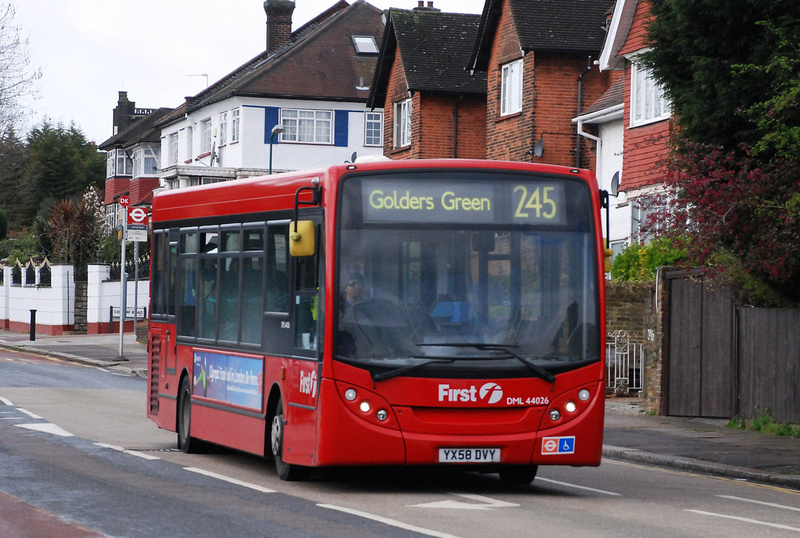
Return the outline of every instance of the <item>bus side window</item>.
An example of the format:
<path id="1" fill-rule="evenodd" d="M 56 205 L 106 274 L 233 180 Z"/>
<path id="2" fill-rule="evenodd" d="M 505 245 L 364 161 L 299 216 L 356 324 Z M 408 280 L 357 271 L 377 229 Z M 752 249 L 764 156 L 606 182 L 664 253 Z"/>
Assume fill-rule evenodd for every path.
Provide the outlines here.
<path id="1" fill-rule="evenodd" d="M 293 258 L 295 273 L 295 347 L 303 349 L 317 349 L 317 327 L 319 315 L 319 254 L 323 249 L 319 247 L 319 241 L 317 241 L 318 247 L 315 254 L 311 256 L 297 257 Z"/>
<path id="2" fill-rule="evenodd" d="M 179 326 L 178 331 L 179 335 L 194 337 L 195 333 L 197 298 L 197 277 L 198 261 L 196 257 L 198 250 L 198 234 L 195 232 L 181 233 L 180 240 L 179 274 L 180 282 L 180 296 L 179 300 L 180 308 Z"/>

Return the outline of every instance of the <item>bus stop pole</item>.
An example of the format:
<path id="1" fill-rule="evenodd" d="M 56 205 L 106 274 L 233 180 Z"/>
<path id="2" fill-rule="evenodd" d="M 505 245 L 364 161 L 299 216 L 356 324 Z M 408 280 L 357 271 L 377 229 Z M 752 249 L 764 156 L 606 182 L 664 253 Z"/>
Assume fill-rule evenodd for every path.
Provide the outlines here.
<path id="1" fill-rule="evenodd" d="M 127 278 L 125 269 L 126 261 L 127 220 L 127 207 L 123 207 L 122 216 L 121 258 L 120 272 L 120 302 L 121 306 L 120 310 L 119 343 L 119 355 L 118 360 L 126 360 L 123 353 L 124 343 L 124 324 L 126 312 Z"/>

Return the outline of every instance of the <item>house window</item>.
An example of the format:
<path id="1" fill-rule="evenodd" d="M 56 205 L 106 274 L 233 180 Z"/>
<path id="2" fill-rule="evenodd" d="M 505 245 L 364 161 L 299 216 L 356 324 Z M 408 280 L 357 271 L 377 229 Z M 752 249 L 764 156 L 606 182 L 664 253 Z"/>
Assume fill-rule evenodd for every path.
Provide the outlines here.
<path id="1" fill-rule="evenodd" d="M 231 142 L 238 142 L 240 137 L 240 109 L 237 108 L 231 111 Z"/>
<path id="2" fill-rule="evenodd" d="M 220 112 L 219 121 L 219 146 L 227 145 L 227 137 L 228 119 L 227 121 L 228 111 Z"/>
<path id="3" fill-rule="evenodd" d="M 353 36 L 353 41 L 357 54 L 378 54 L 379 50 L 375 40 L 373 36 Z"/>
<path id="4" fill-rule="evenodd" d="M 380 112 L 367 112 L 365 115 L 365 146 L 382 146 L 382 140 L 383 114 Z"/>
<path id="5" fill-rule="evenodd" d="M 158 149 L 152 148 L 143 148 L 135 151 L 133 157 L 133 174 L 135 178 L 146 176 L 154 176 L 158 175 Z"/>
<path id="6" fill-rule="evenodd" d="M 320 144 L 332 144 L 333 111 L 327 110 L 281 109 L 281 123 L 285 129 L 281 137 L 281 141 Z"/>
<path id="7" fill-rule="evenodd" d="M 170 156 L 168 164 L 173 165 L 178 163 L 179 155 L 179 137 L 177 132 L 169 135 L 169 154 Z"/>
<path id="8" fill-rule="evenodd" d="M 187 139 L 186 154 L 186 162 L 192 161 L 194 156 L 193 153 L 193 127 L 187 127 L 186 130 Z"/>
<path id="9" fill-rule="evenodd" d="M 631 91 L 631 126 L 636 126 L 663 120 L 670 116 L 670 103 L 665 97 L 660 86 L 652 76 L 651 72 L 643 66 L 633 63 L 631 73 L 632 86 Z"/>
<path id="10" fill-rule="evenodd" d="M 502 66 L 501 97 L 501 115 L 510 115 L 521 111 L 522 107 L 522 75 L 523 61 L 520 59 Z"/>
<path id="11" fill-rule="evenodd" d="M 211 119 L 206 119 L 201 124 L 201 153 L 206 153 L 211 152 L 212 146 L 212 140 Z"/>
<path id="12" fill-rule="evenodd" d="M 407 99 L 394 104 L 394 148 L 410 146 L 411 142 L 411 123 L 412 99 Z"/>
<path id="13" fill-rule="evenodd" d="M 125 150 L 121 149 L 115 149 L 117 150 L 112 150 L 107 153 L 107 178 L 118 176 L 132 175 L 132 165 L 131 161 L 126 154 Z"/>

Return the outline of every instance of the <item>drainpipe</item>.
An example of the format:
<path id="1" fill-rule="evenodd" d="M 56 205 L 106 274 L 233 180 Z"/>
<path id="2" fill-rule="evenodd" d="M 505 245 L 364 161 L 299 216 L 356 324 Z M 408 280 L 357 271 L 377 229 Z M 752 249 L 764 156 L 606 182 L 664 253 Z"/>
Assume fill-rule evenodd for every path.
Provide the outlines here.
<path id="1" fill-rule="evenodd" d="M 452 157 L 457 159 L 458 155 L 457 151 L 458 149 L 458 125 L 459 103 L 463 98 L 463 95 L 459 95 L 454 104 L 453 109 L 453 132 L 454 136 L 453 147 L 453 153 Z"/>
<path id="2" fill-rule="evenodd" d="M 580 116 L 582 109 L 582 78 L 591 71 L 592 65 L 592 57 L 591 54 L 588 58 L 588 63 L 586 69 L 578 76 L 577 83 L 577 115 Z M 581 148 L 580 137 L 576 137 L 576 152 L 575 165 L 577 168 L 581 168 L 580 146 Z"/>

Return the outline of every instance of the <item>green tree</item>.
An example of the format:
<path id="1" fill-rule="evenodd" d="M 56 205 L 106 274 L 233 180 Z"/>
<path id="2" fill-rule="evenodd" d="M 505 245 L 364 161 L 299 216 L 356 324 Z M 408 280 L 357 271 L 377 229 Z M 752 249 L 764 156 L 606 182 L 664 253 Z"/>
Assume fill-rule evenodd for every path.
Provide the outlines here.
<path id="1" fill-rule="evenodd" d="M 18 138 L 14 129 L 10 128 L 0 135 L 0 208 L 6 212 L 8 217 L 8 226 L 12 229 L 19 227 L 22 220 L 20 211 L 24 205 L 23 181 L 27 159 L 27 145 Z"/>
<path id="2" fill-rule="evenodd" d="M 652 47 L 642 57 L 671 100 L 674 120 L 680 127 L 674 141 L 676 150 L 668 161 L 666 179 L 672 205 L 663 217 L 673 226 L 661 226 L 671 234 L 687 238 L 687 250 L 690 260 L 723 271 L 731 267 L 741 289 L 778 290 L 786 301 L 800 302 L 800 172 L 800 3 L 795 0 L 752 0 L 722 1 L 668 0 L 653 3 L 647 37 Z M 775 305 L 774 294 L 758 292 L 761 297 L 773 296 L 768 301 Z"/>
<path id="3" fill-rule="evenodd" d="M 23 186 L 26 204 L 23 210 L 23 224 L 30 224 L 39 210 L 46 209 L 44 201 L 48 199 L 60 200 L 79 195 L 88 187 L 102 187 L 105 175 L 105 162 L 94 143 L 87 141 L 82 131 L 73 124 L 68 127 L 59 124 L 54 126 L 46 119 L 39 125 L 33 128 L 28 136 L 28 148 L 29 156 L 25 171 Z"/>
<path id="4" fill-rule="evenodd" d="M 651 18 L 648 28 L 648 38 L 652 46 L 642 57 L 642 61 L 649 67 L 671 101 L 682 135 L 691 141 L 732 149 L 743 145 L 752 146 L 765 135 L 751 114 L 754 104 L 770 100 L 775 93 L 773 64 L 774 55 L 791 50 L 789 45 L 781 46 L 781 39 L 797 42 L 800 14 L 800 3 L 795 0 L 703 0 L 670 0 L 651 3 Z M 742 65 L 761 66 L 765 68 L 741 70 Z"/>

